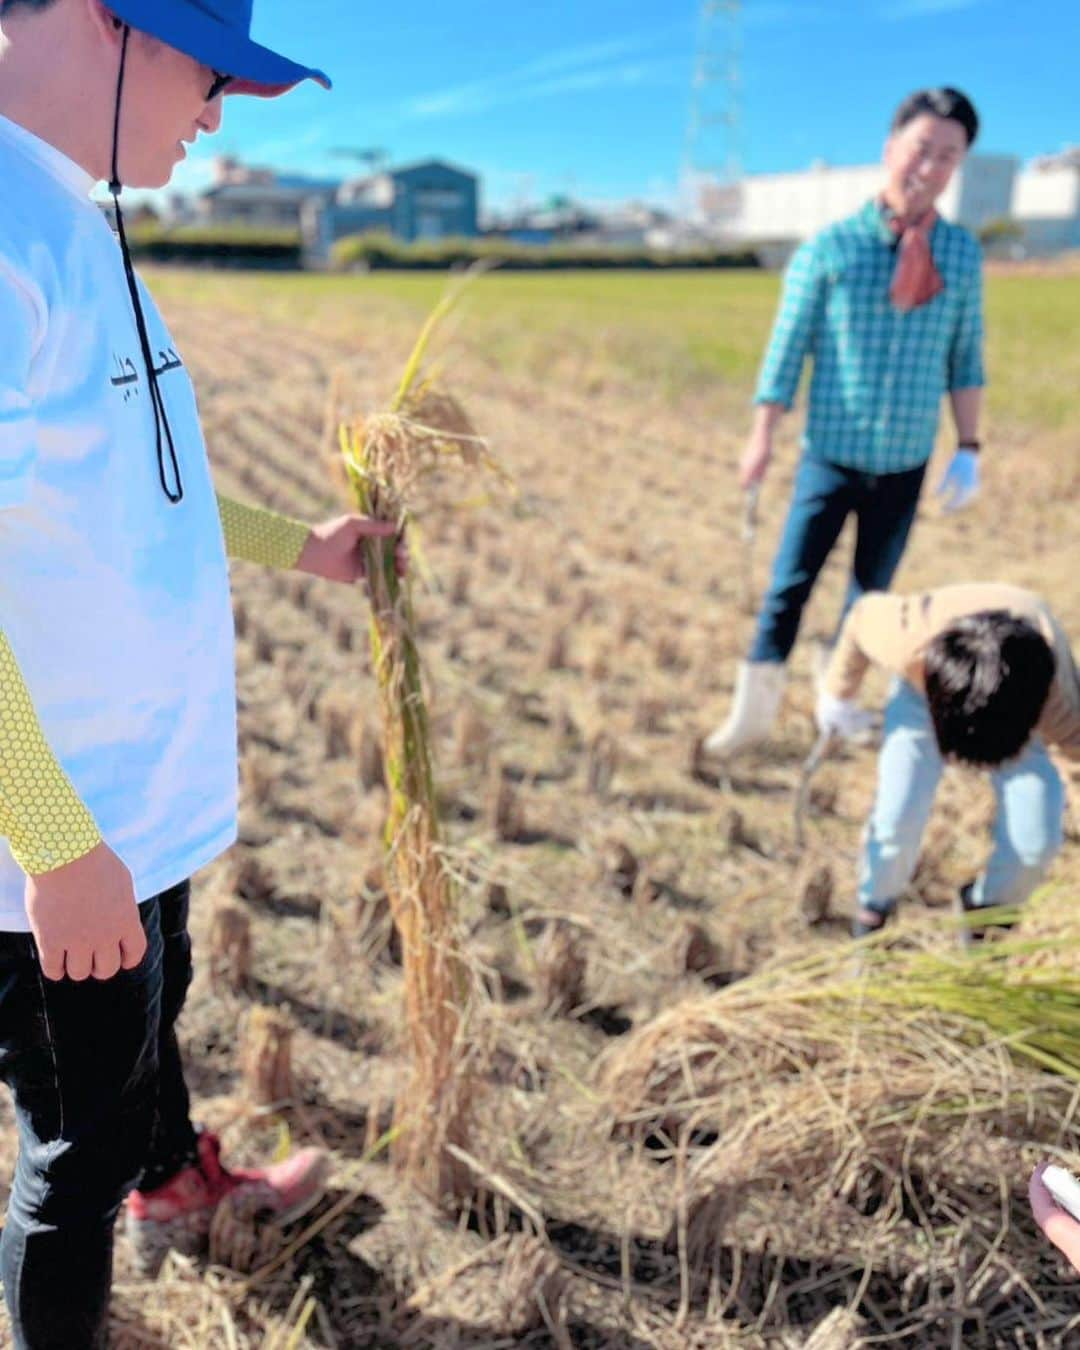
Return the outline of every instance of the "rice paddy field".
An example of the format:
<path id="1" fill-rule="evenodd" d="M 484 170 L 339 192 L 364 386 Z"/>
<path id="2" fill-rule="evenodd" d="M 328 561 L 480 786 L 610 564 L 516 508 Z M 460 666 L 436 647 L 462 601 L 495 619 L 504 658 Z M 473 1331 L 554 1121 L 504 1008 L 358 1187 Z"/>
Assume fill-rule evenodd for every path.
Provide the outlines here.
<path id="1" fill-rule="evenodd" d="M 494 276 L 481 278 L 452 327 L 441 370 L 515 482 L 515 492 L 472 480 L 423 504 L 414 593 L 448 862 L 458 881 L 461 940 L 474 990 L 464 1074 L 469 1109 L 453 1203 L 435 1206 L 391 1166 L 388 1127 L 405 1075 L 401 946 L 390 919 L 379 833 L 388 808 L 363 592 L 235 564 L 242 769 L 241 840 L 196 883 L 194 922 L 198 975 L 181 1028 L 198 1118 L 222 1131 L 228 1155 L 244 1162 L 309 1142 L 332 1152 L 332 1190 L 320 1208 L 294 1227 L 217 1231 L 211 1264 L 171 1259 L 155 1283 L 138 1280 L 120 1240 L 112 1338 L 116 1347 L 348 1347 L 853 1350 L 857 1347 L 1040 1347 L 1080 1345 L 1080 1285 L 1036 1232 L 1025 1203 L 1027 1176 L 1038 1158 L 1080 1161 L 1080 851 L 1075 830 L 1013 941 L 965 958 L 949 913 L 955 888 L 975 875 L 987 850 L 993 799 L 982 779 L 948 771 L 900 928 L 855 971 L 846 937 L 859 835 L 874 786 L 873 752 L 843 752 L 814 781 L 805 850 L 795 844 L 792 795 L 814 737 L 810 649 L 834 627 L 852 541 L 845 535 L 807 614 L 777 738 L 722 780 L 694 764 L 693 742 L 723 717 L 781 523 L 796 460 L 797 418 L 789 419 L 749 547 L 734 473 L 779 282 L 768 274 Z M 346 509 L 331 463 L 337 418 L 386 406 L 416 332 L 443 284 L 434 276 L 274 277 L 169 271 L 150 279 L 196 381 L 217 483 L 227 493 L 315 521 Z M 971 512 L 946 520 L 928 495 L 897 587 L 998 578 L 1043 590 L 1076 640 L 1080 627 L 1076 509 L 1080 475 L 1080 271 L 992 274 L 985 494 Z M 14 1142 L 5 1113 L 4 1164 Z"/>

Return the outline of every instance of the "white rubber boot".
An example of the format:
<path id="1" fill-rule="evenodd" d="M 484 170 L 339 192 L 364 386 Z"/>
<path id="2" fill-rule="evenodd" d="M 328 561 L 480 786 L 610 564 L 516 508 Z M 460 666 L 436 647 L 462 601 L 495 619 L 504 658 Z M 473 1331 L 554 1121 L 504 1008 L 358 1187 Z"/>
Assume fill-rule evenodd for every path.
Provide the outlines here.
<path id="1" fill-rule="evenodd" d="M 711 759 L 725 760 L 742 751 L 767 739 L 779 712 L 785 684 L 786 668 L 782 663 L 760 663 L 744 662 L 739 665 L 733 707 L 726 722 L 705 739 L 701 746 L 702 752 Z"/>

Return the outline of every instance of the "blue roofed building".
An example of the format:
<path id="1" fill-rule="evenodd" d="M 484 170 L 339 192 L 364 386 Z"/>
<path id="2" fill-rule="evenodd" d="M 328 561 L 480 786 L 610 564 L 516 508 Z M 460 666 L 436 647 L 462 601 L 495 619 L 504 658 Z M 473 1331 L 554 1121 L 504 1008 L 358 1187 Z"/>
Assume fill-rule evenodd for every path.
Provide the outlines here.
<path id="1" fill-rule="evenodd" d="M 439 160 L 430 160 L 393 171 L 391 175 L 395 186 L 393 234 L 408 241 L 454 237 L 475 237 L 479 229 L 479 183 L 476 176 Z"/>
<path id="2" fill-rule="evenodd" d="M 343 182 L 246 165 L 231 157 L 215 160 L 213 183 L 194 200 L 194 219 L 203 224 L 299 231 L 308 261 L 317 266 L 328 263 L 334 244 L 350 235 L 379 232 L 407 242 L 479 235 L 480 184 L 477 175 L 435 158 Z"/>

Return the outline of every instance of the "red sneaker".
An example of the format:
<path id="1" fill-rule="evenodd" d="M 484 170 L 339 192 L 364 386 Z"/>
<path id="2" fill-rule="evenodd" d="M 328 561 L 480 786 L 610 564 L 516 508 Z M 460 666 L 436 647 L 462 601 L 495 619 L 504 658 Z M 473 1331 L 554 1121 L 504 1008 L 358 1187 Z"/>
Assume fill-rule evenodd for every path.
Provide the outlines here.
<path id="1" fill-rule="evenodd" d="M 188 1255 L 199 1255 L 206 1251 L 211 1221 L 218 1204 L 227 1195 L 239 1189 L 250 1195 L 255 1208 L 279 1224 L 291 1222 L 308 1212 L 324 1194 L 329 1161 L 325 1154 L 314 1148 L 303 1149 L 281 1163 L 264 1168 L 225 1170 L 220 1161 L 220 1142 L 215 1134 L 204 1132 L 198 1136 L 198 1163 L 181 1171 L 166 1184 L 150 1192 L 133 1191 L 126 1202 L 126 1227 L 140 1271 L 148 1275 L 156 1274 L 170 1248 Z"/>

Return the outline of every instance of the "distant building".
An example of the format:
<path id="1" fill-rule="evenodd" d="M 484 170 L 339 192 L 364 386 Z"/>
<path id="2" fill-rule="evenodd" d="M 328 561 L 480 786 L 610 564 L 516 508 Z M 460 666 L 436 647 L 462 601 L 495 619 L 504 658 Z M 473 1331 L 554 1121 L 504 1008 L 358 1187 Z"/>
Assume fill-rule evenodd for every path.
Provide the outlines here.
<path id="1" fill-rule="evenodd" d="M 162 218 L 157 210 L 147 202 L 140 203 L 124 209 L 125 226 L 129 230 L 162 224 Z M 110 199 L 96 198 L 96 204 L 102 212 L 112 230 L 116 232 L 118 227 L 114 200 Z"/>
<path id="2" fill-rule="evenodd" d="M 881 165 L 834 167 L 819 161 L 803 172 L 747 176 L 738 188 L 717 198 L 711 217 L 713 228 L 733 242 L 772 245 L 778 260 L 825 227 L 849 215 L 882 190 L 883 170 Z M 984 225 L 1009 214 L 1018 164 L 1013 156 L 976 154 L 968 157 L 938 204 L 943 217 L 977 231 Z"/>
<path id="3" fill-rule="evenodd" d="M 557 243 L 578 242 L 584 237 L 597 231 L 601 225 L 600 217 L 593 211 L 565 196 L 555 195 L 541 206 L 519 208 L 493 218 L 484 232 L 490 237 L 526 245 L 541 246 Z"/>
<path id="4" fill-rule="evenodd" d="M 1057 155 L 1043 157 L 1030 164 L 1017 176 L 1011 214 L 1020 231 L 1020 249 L 1027 255 L 1051 255 L 1080 247 L 1080 146 L 1075 146 Z"/>
<path id="5" fill-rule="evenodd" d="M 478 235 L 480 183 L 476 175 L 439 160 L 429 160 L 342 184 L 327 198 L 312 197 L 301 212 L 305 244 L 313 261 L 327 261 L 335 243 L 351 235 L 380 231 L 407 242 L 474 236 Z"/>
<path id="6" fill-rule="evenodd" d="M 331 199 L 338 183 L 299 175 L 283 175 L 269 169 L 248 166 L 231 157 L 221 157 L 214 161 L 214 182 L 196 200 L 196 219 L 198 223 L 219 226 L 246 226 L 255 228 L 300 230 L 304 204 L 312 200 Z"/>
<path id="7" fill-rule="evenodd" d="M 581 241 L 606 247 L 646 249 L 663 246 L 673 224 L 673 218 L 668 211 L 636 201 L 631 201 L 623 205 L 603 210 L 595 228 L 584 235 Z"/>
<path id="8" fill-rule="evenodd" d="M 394 235 L 409 241 L 450 237 L 475 237 L 478 232 L 479 204 L 479 179 L 473 174 L 437 160 L 431 160 L 394 171 L 391 175 L 395 188 L 395 198 L 393 207 Z"/>

